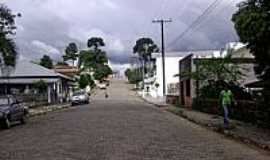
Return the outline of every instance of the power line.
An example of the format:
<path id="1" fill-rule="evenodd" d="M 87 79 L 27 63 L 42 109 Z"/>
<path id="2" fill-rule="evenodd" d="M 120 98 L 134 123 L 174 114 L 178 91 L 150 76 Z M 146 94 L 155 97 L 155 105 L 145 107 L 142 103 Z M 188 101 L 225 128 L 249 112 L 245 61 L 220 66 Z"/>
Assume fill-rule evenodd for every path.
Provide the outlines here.
<path id="1" fill-rule="evenodd" d="M 224 13 L 229 6 L 233 4 L 235 0 L 229 0 L 229 3 L 228 3 L 223 7 L 214 14 L 216 15 L 222 13 Z M 203 22 L 202 23 L 197 25 L 196 28 L 197 26 L 196 31 L 198 28 L 198 27 L 203 25 L 203 23 L 208 22 L 209 18 L 209 17 L 204 18 L 207 20 Z M 213 16 L 213 13 L 212 14 Z"/>
<path id="2" fill-rule="evenodd" d="M 217 7 L 222 0 L 215 0 L 214 2 L 209 5 L 206 9 L 207 10 L 202 11 L 204 12 L 194 20 L 189 27 L 188 27 L 178 36 L 167 46 L 170 47 L 175 43 L 181 39 L 191 30 L 201 23 L 204 19 L 206 17 Z"/>
<path id="3" fill-rule="evenodd" d="M 223 14 L 227 9 L 229 7 L 234 4 L 235 1 L 238 1 L 236 0 L 229 0 L 228 3 L 227 3 L 214 14 L 212 12 L 212 16 L 204 18 L 207 20 L 203 22 L 199 24 L 197 24 L 199 25 L 195 27 L 194 31 L 198 31 L 200 28 L 198 27 L 202 27 L 204 24 L 205 23 L 209 21 L 213 15 Z M 232 29 L 234 28 L 230 28 L 230 31 L 229 31 L 235 42 L 238 41 L 237 35 L 236 35 L 234 30 Z"/>

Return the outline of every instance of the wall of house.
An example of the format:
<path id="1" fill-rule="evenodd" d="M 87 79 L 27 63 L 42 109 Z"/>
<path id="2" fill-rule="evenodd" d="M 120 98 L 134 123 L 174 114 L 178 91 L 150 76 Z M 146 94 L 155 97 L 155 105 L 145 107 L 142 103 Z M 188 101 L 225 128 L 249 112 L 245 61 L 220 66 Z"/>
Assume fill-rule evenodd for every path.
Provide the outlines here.
<path id="1" fill-rule="evenodd" d="M 165 60 L 165 65 L 166 87 L 166 95 L 168 92 L 168 84 L 175 83 L 179 83 L 179 77 L 175 77 L 175 75 L 179 73 L 179 60 L 183 58 L 181 57 L 166 57 Z M 163 96 L 163 78 L 162 59 L 161 57 L 157 57 L 156 60 L 156 81 L 159 85 L 158 89 L 156 90 L 157 94 L 157 96 Z"/>

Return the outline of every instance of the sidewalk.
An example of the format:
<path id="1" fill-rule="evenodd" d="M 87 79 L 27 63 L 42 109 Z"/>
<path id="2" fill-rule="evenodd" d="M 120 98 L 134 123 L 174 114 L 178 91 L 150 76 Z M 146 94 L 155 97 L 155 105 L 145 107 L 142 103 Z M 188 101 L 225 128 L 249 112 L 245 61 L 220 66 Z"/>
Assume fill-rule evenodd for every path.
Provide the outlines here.
<path id="1" fill-rule="evenodd" d="M 29 108 L 29 114 L 28 116 L 30 117 L 42 115 L 46 114 L 46 113 L 60 110 L 68 108 L 72 107 L 71 106 L 70 104 L 56 104 L 58 105 L 53 105 L 45 106 L 34 108 Z"/>
<path id="2" fill-rule="evenodd" d="M 231 129 L 227 130 L 223 130 L 223 117 L 218 116 L 187 109 L 173 106 L 166 104 L 164 100 L 162 99 L 157 99 L 149 97 L 143 97 L 145 98 L 140 97 L 148 103 L 155 105 L 159 107 L 163 107 L 163 109 L 173 113 L 186 119 L 192 122 L 205 127 L 209 129 L 222 134 L 228 137 L 244 143 L 247 144 L 256 146 L 262 149 L 270 151 L 270 129 L 265 129 L 259 128 L 251 124 L 250 124 L 235 120 L 230 120 L 231 125 Z"/>
<path id="3" fill-rule="evenodd" d="M 156 98 L 149 96 L 146 95 L 143 97 L 140 95 L 141 98 L 148 103 L 155 105 L 159 107 L 167 107 L 170 106 L 166 103 L 166 99 L 164 97 Z"/>

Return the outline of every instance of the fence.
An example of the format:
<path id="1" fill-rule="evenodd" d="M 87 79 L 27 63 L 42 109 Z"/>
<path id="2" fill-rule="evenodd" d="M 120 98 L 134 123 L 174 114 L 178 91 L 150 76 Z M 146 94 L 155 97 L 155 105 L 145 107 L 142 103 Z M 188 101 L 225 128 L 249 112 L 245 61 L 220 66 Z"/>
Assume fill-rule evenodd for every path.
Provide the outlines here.
<path id="1" fill-rule="evenodd" d="M 29 107 L 32 108 L 44 105 L 48 105 L 48 98 L 47 94 L 36 94 L 30 93 L 32 94 L 15 94 L 14 96 L 20 101 Z"/>

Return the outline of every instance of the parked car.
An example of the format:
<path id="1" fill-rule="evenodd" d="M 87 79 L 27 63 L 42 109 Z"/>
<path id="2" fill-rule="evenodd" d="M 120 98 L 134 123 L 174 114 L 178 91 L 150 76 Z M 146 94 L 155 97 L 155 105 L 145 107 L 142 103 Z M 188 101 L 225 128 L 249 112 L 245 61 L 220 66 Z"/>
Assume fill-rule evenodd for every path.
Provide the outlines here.
<path id="1" fill-rule="evenodd" d="M 85 91 L 81 91 L 79 92 L 75 92 L 72 97 L 71 100 L 71 105 L 73 106 L 77 104 L 89 104 L 89 97 L 88 93 L 84 92 Z"/>
<path id="2" fill-rule="evenodd" d="M 16 122 L 21 122 L 21 124 L 27 123 L 26 122 L 26 116 L 28 113 L 28 109 L 21 104 L 14 96 L 6 95 L 8 96 L 0 96 L 0 119 L 1 127 L 6 128 L 6 129 L 10 128 L 13 123 Z"/>

